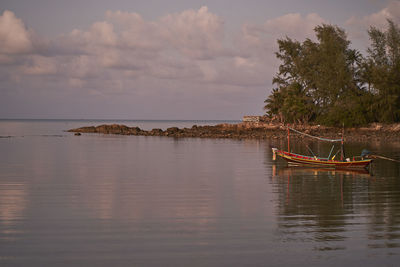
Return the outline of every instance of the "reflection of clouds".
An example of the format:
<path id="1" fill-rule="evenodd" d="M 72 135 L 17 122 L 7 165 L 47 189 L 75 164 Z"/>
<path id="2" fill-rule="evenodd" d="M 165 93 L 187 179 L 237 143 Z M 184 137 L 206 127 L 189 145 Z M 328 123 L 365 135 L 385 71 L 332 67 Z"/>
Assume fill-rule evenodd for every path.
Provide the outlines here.
<path id="1" fill-rule="evenodd" d="M 103 182 L 95 186 L 86 187 L 85 189 L 87 196 L 84 200 L 88 206 L 92 208 L 92 214 L 99 219 L 108 220 L 113 218 L 113 212 L 115 208 L 114 198 L 116 197 L 115 187 L 115 183 Z"/>
<path id="2" fill-rule="evenodd" d="M 76 180 L 78 193 L 71 197 L 74 208 L 83 209 L 88 212 L 87 214 L 98 219 L 123 221 L 140 222 L 156 218 L 190 218 L 190 222 L 196 225 L 208 224 L 216 215 L 216 209 L 214 201 L 215 192 L 210 190 L 207 182 L 190 178 L 199 175 L 195 170 L 192 174 L 189 162 L 185 163 L 184 150 L 188 147 L 179 145 L 172 139 L 168 142 L 162 142 L 158 145 L 165 146 L 167 149 L 153 150 L 153 144 L 163 140 L 155 139 L 137 138 L 136 143 L 130 137 L 110 137 L 100 137 L 85 150 L 73 149 L 74 168 L 69 170 L 71 178 Z M 152 159 L 149 163 L 148 157 L 142 157 L 143 153 L 148 153 Z M 178 172 L 178 176 L 170 175 Z M 96 150 L 96 155 L 91 154 Z M 177 158 L 171 161 L 171 157 Z"/>
<path id="3" fill-rule="evenodd" d="M 95 150 L 97 142 L 102 140 L 95 139 L 86 150 L 76 149 L 72 149 L 73 164 L 74 168 L 69 169 L 70 173 L 70 179 L 76 180 L 73 182 L 78 184 L 76 194 L 71 195 L 71 204 L 77 209 L 84 209 L 90 213 L 86 215 L 97 217 L 96 218 L 105 220 L 113 218 L 113 214 L 115 207 L 114 199 L 117 197 L 116 190 L 119 168 L 117 164 L 113 164 L 115 159 L 112 155 L 104 155 L 101 157 L 109 157 L 109 160 L 96 160 L 96 157 L 92 154 Z M 103 140 L 106 144 L 114 139 L 110 138 Z M 81 146 L 80 141 L 74 145 Z M 123 142 L 123 139 L 119 141 Z"/>
<path id="4" fill-rule="evenodd" d="M 169 139 L 148 138 L 142 137 L 133 139 L 128 137 L 99 137 L 97 141 L 92 135 L 91 146 L 85 145 L 86 149 L 73 149 L 74 167 L 69 170 L 69 174 L 78 191 L 70 199 L 73 210 L 84 210 L 86 215 L 98 219 L 141 224 L 156 220 L 163 220 L 180 225 L 180 228 L 202 233 L 217 225 L 221 217 L 228 216 L 239 213 L 240 218 L 245 219 L 252 216 L 260 217 L 264 214 L 272 214 L 273 207 L 269 205 L 272 195 L 266 192 L 267 188 L 260 188 L 260 183 L 265 185 L 265 178 L 269 171 L 264 164 L 265 143 L 258 140 L 249 141 L 203 140 Z M 82 137 L 78 142 L 86 141 Z"/>
<path id="5" fill-rule="evenodd" d="M 0 129 L 0 135 L 5 136 L 14 136 L 26 133 L 26 127 L 24 122 L 20 121 L 13 121 L 9 120 L 11 121 L 0 121 L 1 126 Z"/>
<path id="6" fill-rule="evenodd" d="M 26 198 L 27 192 L 24 184 L 14 183 L 0 183 L 0 224 L 7 225 L 14 225 L 15 221 L 23 217 L 23 213 L 26 208 L 27 202 Z"/>
<path id="7" fill-rule="evenodd" d="M 271 150 L 268 143 L 266 141 L 256 140 L 243 140 L 240 148 L 241 150 L 242 156 L 233 158 L 236 160 L 231 167 L 233 171 L 232 182 L 234 198 L 237 202 L 236 204 L 243 218 L 250 217 L 254 217 L 262 216 L 273 213 L 273 206 L 269 205 L 270 201 L 272 200 L 272 196 L 269 191 L 270 189 L 265 183 L 265 177 L 271 177 L 270 168 L 266 168 L 266 164 L 264 156 L 271 154 Z M 271 163 L 267 163 L 268 166 Z M 264 185 L 261 188 L 260 185 Z"/>

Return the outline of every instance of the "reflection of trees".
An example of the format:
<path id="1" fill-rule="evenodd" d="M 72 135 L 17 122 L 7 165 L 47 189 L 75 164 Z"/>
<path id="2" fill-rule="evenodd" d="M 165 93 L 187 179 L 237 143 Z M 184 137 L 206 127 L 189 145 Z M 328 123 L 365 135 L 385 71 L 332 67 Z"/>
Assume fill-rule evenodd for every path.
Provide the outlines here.
<path id="1" fill-rule="evenodd" d="M 285 162 L 278 160 L 272 167 L 272 180 L 278 200 L 277 211 L 278 228 L 283 240 L 304 241 L 316 242 L 317 249 L 346 249 L 345 245 L 356 240 L 368 248 L 400 248 L 400 166 L 389 162 L 378 161 L 374 163 L 372 171 L 373 176 L 367 172 L 360 172 L 293 167 L 289 168 Z M 350 144 L 347 151 L 360 151 L 361 147 L 373 147 L 375 151 L 390 157 L 397 158 L 397 152 L 392 149 L 382 149 L 373 144 Z M 285 147 L 285 141 L 276 141 L 273 146 Z M 297 149 L 305 143 L 294 143 L 293 148 Z M 344 240 L 350 240 L 345 243 L 339 242 Z M 266 157 L 272 157 L 266 153 Z"/>
<path id="2" fill-rule="evenodd" d="M 365 206 L 365 212 L 370 216 L 367 216 L 368 222 L 368 247 L 373 248 L 383 248 L 400 247 L 400 215 L 399 210 L 400 206 L 400 164 L 384 161 L 380 161 L 375 167 L 377 174 L 377 179 L 375 183 L 369 183 L 368 192 L 366 196 L 368 205 Z"/>
<path id="3" fill-rule="evenodd" d="M 345 186 L 353 174 L 337 172 L 329 170 L 328 171 L 316 169 L 287 168 L 279 170 L 275 179 L 279 189 L 278 224 L 281 231 L 286 235 L 290 235 L 290 238 L 302 237 L 306 233 L 311 234 L 309 238 L 316 242 L 338 241 L 343 240 L 347 237 L 344 235 L 346 223 L 346 211 L 352 203 L 352 194 L 351 187 Z M 329 246 L 328 249 L 339 249 L 342 247 L 334 246 Z M 327 247 L 323 247 L 320 249 L 327 249 Z"/>

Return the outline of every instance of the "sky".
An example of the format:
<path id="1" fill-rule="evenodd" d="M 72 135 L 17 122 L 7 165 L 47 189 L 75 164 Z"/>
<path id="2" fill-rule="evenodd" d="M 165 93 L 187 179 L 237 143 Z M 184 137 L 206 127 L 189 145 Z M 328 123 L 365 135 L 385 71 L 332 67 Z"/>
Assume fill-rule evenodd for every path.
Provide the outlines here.
<path id="1" fill-rule="evenodd" d="M 277 39 L 288 37 L 303 42 L 307 37 L 315 40 L 314 27 L 326 23 L 337 25 L 345 30 L 353 46 L 364 54 L 369 44 L 367 30 L 372 26 L 385 30 L 387 18 L 400 25 L 400 1 L 382 0 L 282 0 L 278 1 L 264 0 L 203 0 L 148 0 L 144 1 L 126 0 L 72 0 L 68 1 L 54 0 L 0 0 L 0 118 L 69 119 L 171 119 L 194 120 L 239 120 L 245 115 L 263 115 L 264 102 L 273 87 L 272 80 L 280 64 L 274 54 L 277 50 Z"/>

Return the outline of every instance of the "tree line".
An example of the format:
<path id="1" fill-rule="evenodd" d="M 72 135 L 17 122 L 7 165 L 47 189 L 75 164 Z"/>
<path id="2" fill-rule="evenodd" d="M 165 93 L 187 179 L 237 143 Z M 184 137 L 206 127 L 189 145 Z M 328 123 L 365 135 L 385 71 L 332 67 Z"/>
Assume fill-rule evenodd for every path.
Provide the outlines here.
<path id="1" fill-rule="evenodd" d="M 317 42 L 307 39 L 303 42 L 296 41 L 288 37 L 278 40 L 279 49 L 276 55 L 281 62 L 279 69 L 273 80 L 273 88 L 271 93 L 265 101 L 266 114 L 282 122 L 293 123 L 316 123 L 324 125 L 338 126 L 343 124 L 347 126 L 362 125 L 373 122 L 390 123 L 400 122 L 400 27 L 388 19 L 386 30 L 381 30 L 372 26 L 368 31 L 370 45 L 365 56 L 355 49 L 351 49 L 345 31 L 337 26 L 325 24 L 318 26 L 314 29 Z"/>

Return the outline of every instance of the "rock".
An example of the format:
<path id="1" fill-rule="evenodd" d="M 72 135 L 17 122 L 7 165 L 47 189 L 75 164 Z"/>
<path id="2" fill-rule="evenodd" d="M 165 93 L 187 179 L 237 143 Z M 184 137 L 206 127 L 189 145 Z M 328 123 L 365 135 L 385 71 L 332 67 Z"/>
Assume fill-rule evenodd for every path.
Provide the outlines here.
<path id="1" fill-rule="evenodd" d="M 81 136 L 81 133 L 79 132 L 74 133 L 75 136 Z"/>
<path id="2" fill-rule="evenodd" d="M 156 128 L 155 128 L 150 131 L 150 135 L 157 136 L 159 136 L 163 134 L 163 133 L 162 129 Z"/>
<path id="3" fill-rule="evenodd" d="M 194 125 L 190 128 L 179 129 L 178 127 L 171 127 L 164 131 L 158 128 L 147 131 L 143 130 L 138 127 L 129 127 L 125 125 L 118 125 L 118 124 L 83 127 L 69 130 L 69 132 L 82 133 L 93 133 L 112 134 L 131 135 L 154 136 L 166 136 L 180 138 L 188 137 L 215 138 L 256 139 L 279 138 L 286 139 L 287 135 L 287 127 L 281 124 L 263 124 L 255 125 L 239 123 L 240 124 L 221 124 L 213 126 L 200 126 Z M 400 140 L 400 124 L 388 125 L 381 127 L 377 124 L 362 128 L 347 128 L 345 134 L 346 141 L 373 140 L 379 139 L 392 140 Z M 342 130 L 341 127 L 337 128 L 333 127 L 302 125 L 290 126 L 312 135 L 317 136 L 334 139 L 340 138 Z M 295 134 L 291 136 L 292 140 L 300 140 L 305 137 Z"/>
<path id="4" fill-rule="evenodd" d="M 90 127 L 83 127 L 75 129 L 68 130 L 68 132 L 76 132 L 91 133 L 96 133 L 96 127 L 92 126 L 88 126 Z"/>
<path id="5" fill-rule="evenodd" d="M 166 131 L 170 134 L 172 134 L 180 132 L 180 129 L 177 127 L 170 127 L 169 129 L 168 127 Z"/>
<path id="6" fill-rule="evenodd" d="M 138 127 L 132 127 L 127 130 L 129 133 L 130 134 L 134 135 L 138 135 L 142 133 L 142 130 Z"/>

